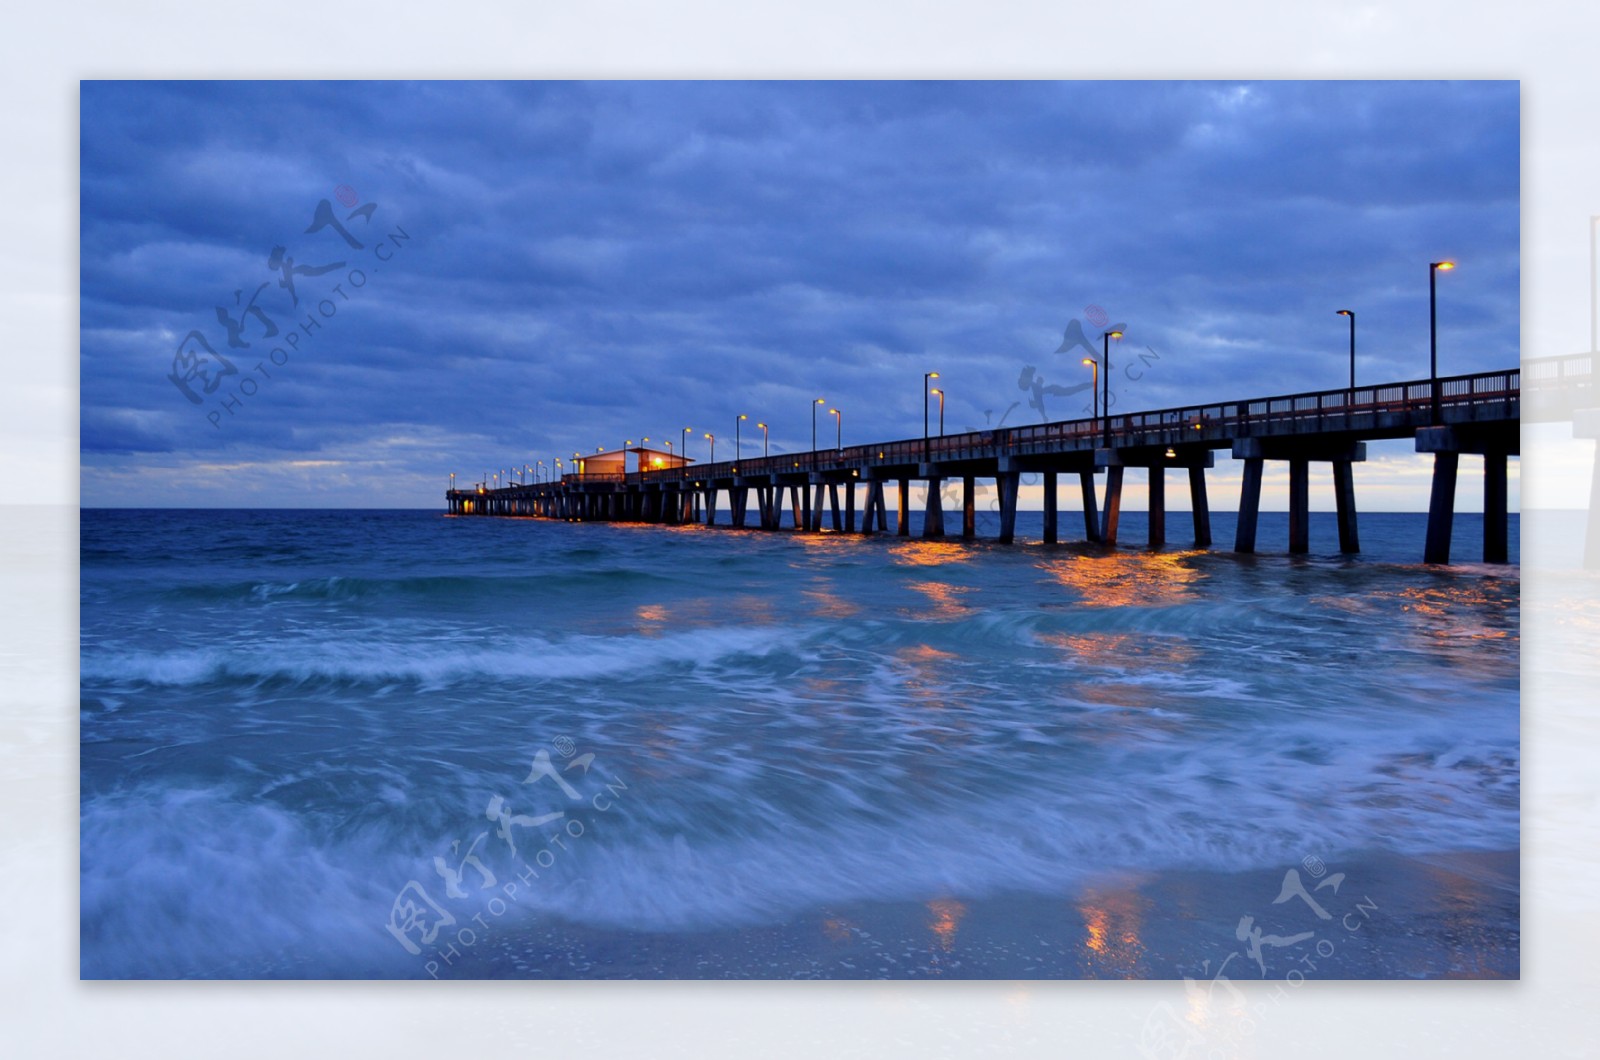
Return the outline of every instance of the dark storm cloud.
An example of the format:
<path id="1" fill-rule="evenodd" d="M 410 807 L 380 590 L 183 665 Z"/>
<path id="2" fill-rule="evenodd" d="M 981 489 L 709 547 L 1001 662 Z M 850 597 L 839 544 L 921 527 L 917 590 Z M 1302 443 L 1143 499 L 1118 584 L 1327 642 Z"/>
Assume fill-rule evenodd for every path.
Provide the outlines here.
<path id="1" fill-rule="evenodd" d="M 1061 384 L 1082 382 L 1078 355 L 1055 355 L 1064 327 L 1093 303 L 1128 326 L 1127 352 L 1149 350 L 1159 361 L 1119 395 L 1125 409 L 1340 385 L 1345 376 L 1342 306 L 1359 310 L 1364 379 L 1426 375 L 1426 262 L 1449 255 L 1463 263 L 1441 286 L 1441 359 L 1447 372 L 1506 366 L 1517 359 L 1518 93 L 1513 83 L 865 83 L 84 84 L 82 104 L 82 429 L 86 498 L 126 503 L 138 499 L 141 470 L 197 462 L 353 461 L 405 450 L 402 482 L 427 480 L 429 493 L 376 492 L 374 502 L 432 504 L 434 479 L 645 436 L 674 438 L 685 423 L 722 434 L 740 411 L 772 423 L 779 448 L 810 445 L 809 401 L 820 393 L 847 410 L 846 434 L 860 441 L 920 433 L 921 372 L 936 367 L 949 385 L 951 426 L 1039 419 L 1017 381 L 1027 367 Z M 216 427 L 166 379 L 178 342 L 196 328 L 246 376 L 257 362 L 273 374 Z M 276 345 L 246 320 L 247 349 L 229 349 L 216 310 L 242 307 L 261 283 L 264 310 L 285 334 L 328 297 L 338 311 L 280 366 L 261 359 Z M 312 266 L 338 260 L 369 269 L 368 283 L 342 302 L 328 293 L 343 271 L 297 281 L 306 298 L 291 310 L 266 261 L 276 245 Z M 314 208 L 345 183 L 376 211 L 349 223 L 360 253 L 329 230 L 307 235 Z M 396 226 L 412 237 L 381 264 L 366 255 Z M 1077 414 L 1065 399 L 1050 414 Z"/>

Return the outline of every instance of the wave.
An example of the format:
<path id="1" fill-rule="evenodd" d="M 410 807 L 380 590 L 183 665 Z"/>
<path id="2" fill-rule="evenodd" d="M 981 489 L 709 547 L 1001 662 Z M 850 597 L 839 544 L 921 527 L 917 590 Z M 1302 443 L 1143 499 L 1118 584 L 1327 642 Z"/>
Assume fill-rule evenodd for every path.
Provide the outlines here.
<path id="1" fill-rule="evenodd" d="M 83 684 L 132 682 L 161 686 L 195 686 L 216 683 L 325 680 L 359 682 L 415 681 L 430 687 L 483 678 L 560 680 L 616 674 L 674 665 L 699 666 L 739 656 L 760 656 L 787 649 L 794 631 L 769 627 L 713 629 L 653 636 L 512 636 L 501 633 L 476 636 L 450 631 L 387 637 L 381 635 L 287 634 L 226 646 L 141 651 L 86 647 L 80 661 Z"/>

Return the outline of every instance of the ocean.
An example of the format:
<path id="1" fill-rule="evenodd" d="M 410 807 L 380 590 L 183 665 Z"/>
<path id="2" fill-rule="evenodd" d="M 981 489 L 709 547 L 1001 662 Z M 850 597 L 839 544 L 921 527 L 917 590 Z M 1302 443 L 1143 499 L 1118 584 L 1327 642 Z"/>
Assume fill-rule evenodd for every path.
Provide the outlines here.
<path id="1" fill-rule="evenodd" d="M 1336 978 L 1518 975 L 1519 567 L 1420 564 L 1424 515 L 1363 514 L 1361 556 L 1339 556 L 1332 514 L 1313 514 L 1311 555 L 1286 556 L 1287 517 L 1263 513 L 1257 556 L 1231 554 L 1232 518 L 1215 514 L 1216 552 L 1185 549 L 1186 513 L 1169 513 L 1169 547 L 1145 551 L 1142 514 L 1124 513 L 1120 549 L 1040 544 L 1040 513 L 1020 513 L 1017 544 L 447 516 L 429 511 L 86 510 L 81 514 L 80 959 L 84 978 L 956 978 L 1207 977 L 1227 958 L 1231 974 L 1281 976 L 1294 947 L 1337 942 L 1321 974 Z M 1456 557 L 1476 556 L 1482 520 L 1457 516 Z"/>

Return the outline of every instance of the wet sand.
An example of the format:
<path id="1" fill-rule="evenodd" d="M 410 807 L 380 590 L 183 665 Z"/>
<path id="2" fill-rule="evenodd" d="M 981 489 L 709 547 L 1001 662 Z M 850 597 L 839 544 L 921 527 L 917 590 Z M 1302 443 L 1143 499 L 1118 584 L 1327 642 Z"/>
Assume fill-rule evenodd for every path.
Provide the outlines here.
<path id="1" fill-rule="evenodd" d="M 494 922 L 475 946 L 435 972 L 439 978 L 894 979 L 1193 979 L 1202 985 L 1220 975 L 1231 981 L 1320 979 L 1519 978 L 1519 853 L 1501 850 L 1406 857 L 1380 851 L 1243 873 L 1192 871 L 1107 875 L 1057 895 L 938 896 L 922 902 L 866 903 L 814 909 L 779 924 L 680 932 L 612 931 L 553 919 L 523 926 Z"/>

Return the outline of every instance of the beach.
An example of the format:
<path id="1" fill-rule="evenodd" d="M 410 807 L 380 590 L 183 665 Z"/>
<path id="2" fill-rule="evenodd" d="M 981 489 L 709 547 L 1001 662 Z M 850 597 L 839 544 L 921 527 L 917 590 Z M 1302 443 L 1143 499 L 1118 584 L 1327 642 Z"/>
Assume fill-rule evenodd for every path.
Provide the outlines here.
<path id="1" fill-rule="evenodd" d="M 1332 515 L 1314 516 L 1311 556 L 1038 545 L 1036 526 L 1019 519 L 1019 545 L 472 518 L 418 512 L 86 511 L 82 516 L 80 782 L 81 973 L 87 978 L 1110 978 L 1273 979 L 1294 970 L 1311 978 L 1505 978 L 1519 975 L 1519 587 L 1516 567 L 1416 563 L 1422 516 L 1368 516 L 1359 557 L 1334 552 Z M 1264 516 L 1263 542 L 1282 535 Z"/>

